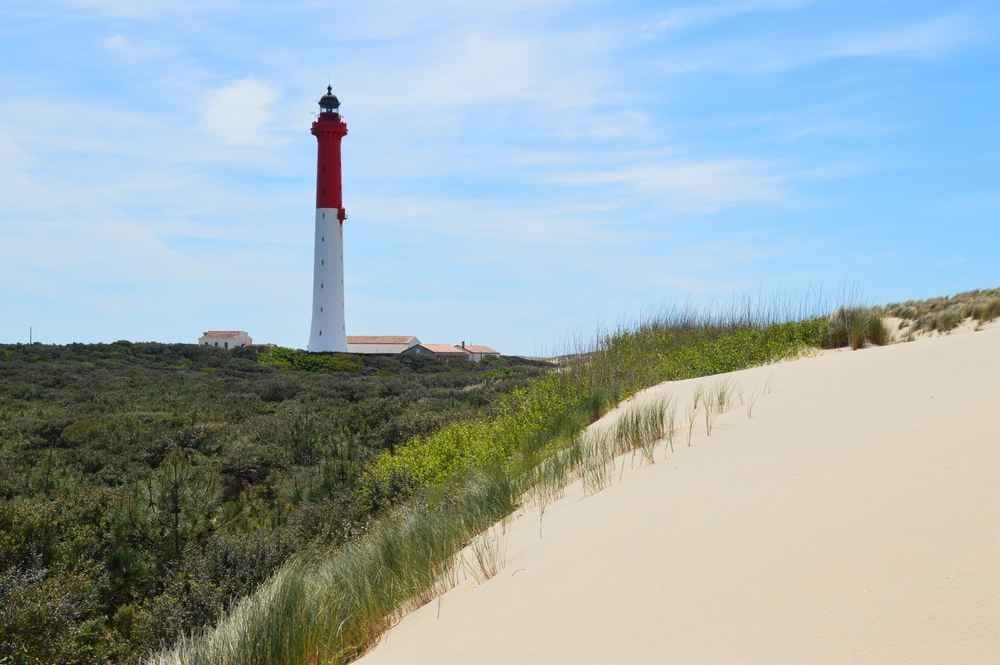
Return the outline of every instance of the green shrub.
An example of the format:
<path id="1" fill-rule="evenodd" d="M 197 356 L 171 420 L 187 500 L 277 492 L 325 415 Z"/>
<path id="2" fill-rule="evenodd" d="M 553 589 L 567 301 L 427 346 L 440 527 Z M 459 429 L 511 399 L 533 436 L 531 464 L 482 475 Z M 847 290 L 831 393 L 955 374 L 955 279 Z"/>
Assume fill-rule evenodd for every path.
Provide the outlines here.
<path id="1" fill-rule="evenodd" d="M 1000 297 L 985 304 L 978 305 L 973 312 L 973 317 L 978 321 L 982 323 L 990 322 L 1000 317 Z"/>
<path id="2" fill-rule="evenodd" d="M 215 622 L 233 605 L 251 593 L 296 554 L 357 540 L 379 511 L 413 492 L 404 482 L 390 483 L 380 495 L 367 497 L 358 489 L 366 466 L 383 450 L 390 450 L 416 436 L 426 436 L 455 420 L 468 420 L 498 408 L 502 396 L 550 370 L 548 365 L 504 358 L 487 365 L 394 357 L 346 356 L 251 348 L 223 352 L 194 345 L 120 343 L 91 345 L 0 345 L 0 574 L 0 663 L 134 664 L 154 650 Z"/>
<path id="3" fill-rule="evenodd" d="M 258 351 L 257 358 L 262 365 L 285 370 L 297 370 L 311 372 L 358 372 L 362 370 L 362 364 L 358 358 L 347 354 L 331 353 L 314 353 L 281 347 L 273 346 L 268 346 Z"/>
<path id="4" fill-rule="evenodd" d="M 276 379 L 259 385 L 257 392 L 263 402 L 281 402 L 293 398 L 300 392 L 301 388 L 298 384 L 290 381 Z"/>
<path id="5" fill-rule="evenodd" d="M 933 331 L 938 331 L 944 333 L 949 332 L 959 326 L 965 318 L 963 314 L 948 310 L 931 316 L 929 326 L 924 326 Z"/>
<path id="6" fill-rule="evenodd" d="M 547 376 L 503 399 L 496 415 L 449 425 L 429 436 L 413 438 L 394 452 L 381 455 L 368 471 L 369 492 L 379 492 L 378 486 L 402 480 L 408 485 L 440 492 L 472 471 L 482 472 L 499 468 L 511 473 L 529 468 L 538 461 L 538 452 L 552 449 L 553 440 L 569 441 L 586 426 L 597 419 L 611 403 L 645 387 L 664 381 L 718 374 L 778 360 L 796 354 L 806 347 L 820 346 L 827 336 L 827 322 L 819 318 L 805 321 L 738 330 L 706 329 L 674 330 L 651 327 L 635 332 L 628 332 L 606 339 L 602 350 L 569 372 Z"/>
<path id="7" fill-rule="evenodd" d="M 911 327 L 915 330 L 939 331 L 943 333 L 950 332 L 967 319 L 972 318 L 981 323 L 990 321 L 1000 316 L 1000 289 L 986 289 L 966 292 L 943 298 L 936 298 L 920 301 L 909 301 L 905 303 L 889 305 L 884 308 L 887 314 L 914 322 Z"/>
<path id="8" fill-rule="evenodd" d="M 892 343 L 892 336 L 881 317 L 874 313 L 869 318 L 866 327 L 865 336 L 868 342 L 877 346 L 883 346 Z"/>
<path id="9" fill-rule="evenodd" d="M 813 319 L 796 323 L 770 325 L 675 322 L 652 324 L 603 338 L 595 351 L 569 359 L 561 371 L 541 377 L 501 398 L 491 414 L 453 422 L 432 433 L 415 436 L 394 451 L 381 454 L 367 470 L 358 494 L 371 504 L 410 499 L 373 524 L 364 535 L 328 555 L 287 565 L 261 592 L 245 600 L 217 628 L 149 661 L 157 665 L 257 662 L 309 663 L 314 662 L 346 663 L 374 642 L 398 613 L 428 601 L 446 585 L 458 551 L 486 527 L 511 512 L 525 493 L 555 491 L 586 458 L 580 432 L 621 398 L 660 381 L 725 372 L 785 358 L 828 339 L 828 319 Z M 653 441 L 669 429 L 664 414 L 642 413 L 633 418 L 637 435 L 627 435 L 625 445 L 651 459 Z M 622 451 L 621 445 L 588 445 L 600 456 Z M 591 487 L 607 476 L 596 465 L 588 471 Z"/>

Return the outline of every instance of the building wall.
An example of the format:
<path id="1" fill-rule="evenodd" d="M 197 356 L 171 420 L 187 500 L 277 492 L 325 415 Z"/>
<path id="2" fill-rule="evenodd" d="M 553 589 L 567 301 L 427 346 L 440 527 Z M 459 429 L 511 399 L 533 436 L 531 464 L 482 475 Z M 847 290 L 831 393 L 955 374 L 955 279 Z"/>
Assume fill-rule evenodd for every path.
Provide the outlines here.
<path id="1" fill-rule="evenodd" d="M 347 344 L 347 351 L 351 353 L 364 354 L 399 354 L 416 345 L 408 342 L 407 344 Z"/>
<path id="2" fill-rule="evenodd" d="M 467 351 L 470 360 L 477 362 L 481 362 L 484 358 L 491 357 L 499 357 L 500 353 L 477 352 Z"/>
<path id="3" fill-rule="evenodd" d="M 230 349 L 252 345 L 252 340 L 248 334 L 244 333 L 225 336 L 201 336 L 198 341 L 199 345 L 210 346 L 214 348 L 226 348 Z"/>

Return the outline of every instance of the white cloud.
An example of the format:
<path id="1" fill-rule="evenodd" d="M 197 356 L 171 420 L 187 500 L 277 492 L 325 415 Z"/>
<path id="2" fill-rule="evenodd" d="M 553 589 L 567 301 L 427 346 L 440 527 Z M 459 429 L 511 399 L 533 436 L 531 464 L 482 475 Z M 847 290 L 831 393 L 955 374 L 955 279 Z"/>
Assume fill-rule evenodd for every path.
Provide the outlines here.
<path id="1" fill-rule="evenodd" d="M 611 213 L 617 206 L 595 199 L 580 202 L 534 204 L 527 202 L 514 203 L 481 199 L 463 200 L 417 196 L 404 198 L 383 197 L 355 199 L 357 209 L 365 211 L 360 215 L 367 222 L 376 221 L 395 230 L 396 234 L 414 234 L 424 237 L 429 234 L 473 242 L 468 251 L 483 251 L 488 254 L 499 253 L 508 258 L 511 247 L 530 247 L 550 249 L 554 247 L 602 248 L 634 240 L 615 232 L 611 223 L 615 218 Z M 419 219 L 421 223 L 416 228 L 412 220 Z"/>
<path id="2" fill-rule="evenodd" d="M 204 100 L 202 111 L 202 125 L 210 133 L 231 144 L 239 146 L 262 146 L 269 142 L 270 138 L 267 133 L 267 127 L 272 115 L 272 106 L 279 96 L 277 90 L 268 84 L 252 78 L 245 78 L 228 84 L 208 94 Z"/>
<path id="3" fill-rule="evenodd" d="M 975 41 L 978 37 L 978 29 L 968 16 L 954 15 L 929 19 L 896 27 L 866 35 L 852 37 L 830 48 L 829 56 L 834 57 L 917 56 L 932 56 L 950 52 Z"/>
<path id="4" fill-rule="evenodd" d="M 812 0 L 736 0 L 728 2 L 707 3 L 673 8 L 656 21 L 644 27 L 643 31 L 649 36 L 655 36 L 664 33 L 674 32 L 710 24 L 745 15 L 760 13 L 768 13 L 798 10 L 812 4 Z"/>
<path id="5" fill-rule="evenodd" d="M 132 19 L 148 19 L 169 13 L 184 13 L 198 9 L 202 10 L 231 4 L 220 0 L 203 0 L 197 3 L 190 0 L 64 0 L 67 6 L 81 10 L 98 13 L 119 18 Z"/>
<path id="6" fill-rule="evenodd" d="M 125 35 L 121 34 L 113 34 L 102 39 L 100 43 L 103 48 L 117 58 L 126 62 L 134 64 L 139 62 L 155 54 L 156 50 Z"/>
<path id="7" fill-rule="evenodd" d="M 688 74 L 710 72 L 745 74 L 762 74 L 783 72 L 833 60 L 852 58 L 901 57 L 907 58 L 943 56 L 974 43 L 981 37 L 971 16 L 952 15 L 902 24 L 877 31 L 785 41 L 761 40 L 728 42 L 672 53 L 661 61 L 661 71 L 672 74 Z"/>
<path id="8" fill-rule="evenodd" d="M 565 173 L 549 177 L 551 183 L 577 187 L 620 187 L 672 209 L 683 212 L 706 213 L 716 212 L 726 207 L 744 204 L 782 204 L 789 196 L 789 177 L 779 173 L 770 165 L 750 160 L 733 159 L 717 161 L 650 163 L 618 167 L 613 169 Z"/>
<path id="9" fill-rule="evenodd" d="M 363 99 L 344 99 L 345 107 L 367 113 L 403 112 L 411 116 L 439 116 L 442 111 L 460 111 L 473 107 L 493 107 L 507 109 L 529 105 L 555 111 L 591 106 L 596 103 L 605 78 L 600 67 L 595 66 L 595 54 L 604 52 L 605 46 L 597 36 L 591 36 L 589 43 L 577 35 L 567 34 L 534 35 L 527 31 L 520 33 L 465 30 L 440 35 L 430 47 L 419 51 L 388 52 L 381 62 L 366 58 L 344 63 L 335 89 L 367 91 Z"/>

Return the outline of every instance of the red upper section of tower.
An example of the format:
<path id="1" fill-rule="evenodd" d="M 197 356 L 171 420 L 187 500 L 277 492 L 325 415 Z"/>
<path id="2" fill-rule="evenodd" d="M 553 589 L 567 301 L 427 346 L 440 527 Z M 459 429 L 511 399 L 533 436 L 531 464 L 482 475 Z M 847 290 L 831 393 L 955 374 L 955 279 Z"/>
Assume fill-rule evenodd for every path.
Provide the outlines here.
<path id="1" fill-rule="evenodd" d="M 341 141 L 347 133 L 347 126 L 336 110 L 340 104 L 328 89 L 328 94 L 319 102 L 323 110 L 318 119 L 312 123 L 311 133 L 317 138 L 318 146 L 316 204 L 316 208 L 338 208 L 338 217 L 342 222 L 346 217 L 346 212 L 343 206 L 342 194 Z M 336 106 L 323 103 L 332 98 Z"/>

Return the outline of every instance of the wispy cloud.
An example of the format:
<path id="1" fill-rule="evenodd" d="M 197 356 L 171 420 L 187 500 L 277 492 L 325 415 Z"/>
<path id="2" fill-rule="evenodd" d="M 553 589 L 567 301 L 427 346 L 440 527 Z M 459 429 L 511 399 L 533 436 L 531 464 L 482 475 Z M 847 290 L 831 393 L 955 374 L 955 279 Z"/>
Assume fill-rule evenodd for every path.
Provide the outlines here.
<path id="1" fill-rule="evenodd" d="M 798 10 L 812 4 L 812 0 L 734 0 L 727 2 L 712 2 L 674 8 L 667 12 L 655 21 L 644 26 L 643 33 L 650 37 L 708 25 L 752 14 L 784 12 Z"/>
<path id="2" fill-rule="evenodd" d="M 902 25 L 871 33 L 852 36 L 832 45 L 827 52 L 827 57 L 930 56 L 946 54 L 976 42 L 981 34 L 981 29 L 971 16 L 961 14 L 938 17 Z"/>
<path id="3" fill-rule="evenodd" d="M 136 64 L 159 54 L 161 50 L 126 35 L 118 33 L 107 36 L 100 40 L 101 47 L 118 59 L 131 64 Z"/>
<path id="4" fill-rule="evenodd" d="M 918 58 L 943 56 L 977 43 L 982 33 L 972 16 L 962 14 L 942 16 L 869 31 L 848 31 L 840 35 L 821 35 L 782 41 L 770 39 L 731 41 L 674 52 L 661 61 L 662 71 L 674 74 L 690 74 L 716 72 L 740 74 L 766 74 L 783 72 L 830 61 L 853 58 L 872 58 L 887 57 Z"/>
<path id="5" fill-rule="evenodd" d="M 206 0 L 202 3 L 191 0 L 65 0 L 65 4 L 70 8 L 126 19 L 151 19 L 167 14 L 177 14 L 188 13 L 194 10 L 218 10 L 232 5 L 232 1 L 218 0 Z"/>
<path id="6" fill-rule="evenodd" d="M 763 203 L 778 205 L 786 201 L 791 191 L 789 179 L 772 165 L 752 160 L 731 159 L 718 161 L 649 163 L 602 170 L 571 172 L 551 176 L 548 180 L 554 184 L 583 188 L 606 187 L 624 188 L 631 196 L 638 195 L 673 210 L 689 213 L 712 213 L 731 206 Z"/>
<path id="7" fill-rule="evenodd" d="M 202 124 L 208 132 L 231 144 L 245 146 L 260 146 L 266 144 L 270 138 L 267 133 L 267 126 L 272 117 L 272 107 L 280 94 L 272 85 L 256 79 L 248 78 L 229 83 L 207 95 L 202 106 Z"/>

